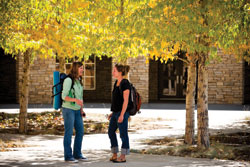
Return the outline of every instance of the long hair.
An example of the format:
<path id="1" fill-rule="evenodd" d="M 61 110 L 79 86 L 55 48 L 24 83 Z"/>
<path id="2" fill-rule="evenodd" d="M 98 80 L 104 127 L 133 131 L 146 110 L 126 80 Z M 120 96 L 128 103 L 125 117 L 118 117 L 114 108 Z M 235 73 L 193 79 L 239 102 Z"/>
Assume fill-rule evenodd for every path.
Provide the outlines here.
<path id="1" fill-rule="evenodd" d="M 73 62 L 72 65 L 69 75 L 72 79 L 74 83 L 74 80 L 79 79 L 81 86 L 82 84 L 82 77 L 81 75 L 78 79 L 78 69 L 82 66 L 84 65 L 80 62 Z"/>
<path id="2" fill-rule="evenodd" d="M 130 66 L 126 65 L 116 64 L 115 66 L 118 72 L 122 72 L 122 76 L 126 76 L 128 73 L 130 69 Z"/>

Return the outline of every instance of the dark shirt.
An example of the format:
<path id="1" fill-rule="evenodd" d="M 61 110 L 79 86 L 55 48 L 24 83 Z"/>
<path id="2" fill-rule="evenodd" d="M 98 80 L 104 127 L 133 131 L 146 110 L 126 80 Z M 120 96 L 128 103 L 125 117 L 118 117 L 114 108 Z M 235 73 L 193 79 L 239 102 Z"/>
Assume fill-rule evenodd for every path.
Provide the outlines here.
<path id="1" fill-rule="evenodd" d="M 112 93 L 112 98 L 111 111 L 116 112 L 120 112 L 122 109 L 124 99 L 123 98 L 123 92 L 128 89 L 130 90 L 130 84 L 128 80 L 127 79 L 123 79 L 120 83 L 120 88 L 116 85 L 117 83 L 117 79 L 114 85 L 114 87 Z M 121 91 L 120 89 L 121 87 Z"/>

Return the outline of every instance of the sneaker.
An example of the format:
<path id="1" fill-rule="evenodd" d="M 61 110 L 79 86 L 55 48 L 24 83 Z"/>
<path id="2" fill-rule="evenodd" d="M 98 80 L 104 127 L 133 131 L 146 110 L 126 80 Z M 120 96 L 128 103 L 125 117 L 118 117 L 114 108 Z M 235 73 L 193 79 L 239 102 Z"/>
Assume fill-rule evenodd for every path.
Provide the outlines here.
<path id="1" fill-rule="evenodd" d="M 83 156 L 79 158 L 77 158 L 77 160 L 82 161 L 88 161 L 88 158 L 84 156 Z"/>
<path id="2" fill-rule="evenodd" d="M 74 163 L 78 163 L 78 160 L 74 159 L 75 158 L 71 158 L 67 160 L 65 160 L 65 162 Z"/>

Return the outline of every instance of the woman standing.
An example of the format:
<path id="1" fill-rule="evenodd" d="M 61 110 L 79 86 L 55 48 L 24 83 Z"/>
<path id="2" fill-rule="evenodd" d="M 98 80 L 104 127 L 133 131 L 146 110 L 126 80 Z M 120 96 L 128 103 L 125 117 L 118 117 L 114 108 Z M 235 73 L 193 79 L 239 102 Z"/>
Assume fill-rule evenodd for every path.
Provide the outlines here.
<path id="1" fill-rule="evenodd" d="M 84 130 L 82 116 L 86 116 L 83 110 L 83 86 L 81 81 L 83 72 L 83 64 L 80 62 L 75 62 L 72 64 L 72 68 L 68 77 L 64 80 L 63 85 L 62 97 L 63 101 L 62 108 L 63 106 L 62 113 L 63 111 L 64 125 L 65 130 L 64 137 L 64 157 L 66 162 L 70 162 L 77 163 L 79 159 L 80 160 L 87 160 L 87 158 L 82 155 L 81 151 L 83 135 L 84 135 Z M 71 141 L 73 133 L 73 128 L 75 128 L 75 133 L 76 131 L 73 150 L 73 154 L 72 155 Z"/>
<path id="2" fill-rule="evenodd" d="M 129 145 L 128 130 L 128 122 L 129 114 L 130 113 L 126 112 L 128 106 L 130 90 L 130 84 L 128 80 L 123 78 L 126 76 L 129 71 L 129 66 L 116 64 L 114 68 L 112 73 L 113 77 L 117 79 L 115 83 L 114 88 L 112 94 L 112 102 L 111 109 L 112 113 L 107 117 L 110 121 L 109 126 L 108 133 L 111 143 L 111 151 L 113 154 L 110 160 L 116 163 L 119 163 L 126 162 L 126 160 L 125 156 L 129 154 L 130 149 Z M 117 140 L 116 133 L 117 128 L 119 128 L 120 136 L 122 143 L 121 150 L 121 154 L 119 158 L 117 157 L 118 149 L 118 144 Z"/>

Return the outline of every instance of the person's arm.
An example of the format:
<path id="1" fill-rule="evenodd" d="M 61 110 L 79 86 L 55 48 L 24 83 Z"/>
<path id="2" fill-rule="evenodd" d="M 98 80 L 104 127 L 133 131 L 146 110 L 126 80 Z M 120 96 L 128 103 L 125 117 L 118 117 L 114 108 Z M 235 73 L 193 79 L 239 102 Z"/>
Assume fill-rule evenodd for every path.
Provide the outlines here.
<path id="1" fill-rule="evenodd" d="M 118 123 L 122 123 L 123 121 L 124 115 L 127 109 L 129 97 L 130 90 L 129 89 L 125 89 L 127 90 L 123 91 L 123 98 L 124 100 L 121 113 L 118 119 Z"/>
<path id="2" fill-rule="evenodd" d="M 83 107 L 83 100 L 78 99 L 69 97 L 70 96 L 66 96 L 64 100 L 66 101 L 73 102 L 77 103 L 79 106 Z"/>
<path id="3" fill-rule="evenodd" d="M 110 120 L 113 114 L 113 112 L 107 115 L 107 119 Z"/>

